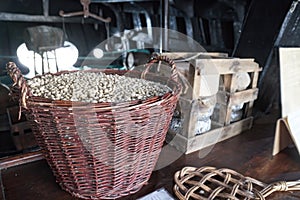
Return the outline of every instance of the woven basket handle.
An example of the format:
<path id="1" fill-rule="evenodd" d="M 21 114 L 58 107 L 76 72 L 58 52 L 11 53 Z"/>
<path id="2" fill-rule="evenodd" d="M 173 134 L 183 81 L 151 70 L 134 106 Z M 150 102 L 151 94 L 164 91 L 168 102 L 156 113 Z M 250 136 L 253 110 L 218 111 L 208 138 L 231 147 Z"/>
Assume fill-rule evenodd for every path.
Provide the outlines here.
<path id="1" fill-rule="evenodd" d="M 265 198 L 274 192 L 283 191 L 293 191 L 300 190 L 300 181 L 288 181 L 290 182 L 282 181 L 278 181 L 280 182 L 276 182 L 269 185 L 260 192 Z"/>
<path id="2" fill-rule="evenodd" d="M 19 105 L 21 107 L 25 107 L 23 108 L 27 109 L 26 101 L 26 97 L 28 93 L 28 85 L 27 87 L 26 81 L 21 72 L 19 68 L 18 68 L 14 62 L 10 62 L 6 64 L 6 66 L 7 72 L 14 82 L 13 87 L 16 86 L 20 89 L 21 98 L 18 99 L 20 100 Z M 21 113 L 22 112 L 19 112 L 19 118 Z"/>
<path id="3" fill-rule="evenodd" d="M 177 82 L 178 80 L 178 74 L 176 69 L 175 62 L 171 59 L 165 56 L 164 56 L 157 54 L 153 54 L 149 61 L 147 62 L 145 66 L 146 68 L 141 75 L 141 78 L 144 79 L 146 75 L 149 71 L 151 67 L 154 63 L 158 63 L 162 61 L 166 63 L 170 66 L 171 70 L 171 76 L 170 78 Z"/>

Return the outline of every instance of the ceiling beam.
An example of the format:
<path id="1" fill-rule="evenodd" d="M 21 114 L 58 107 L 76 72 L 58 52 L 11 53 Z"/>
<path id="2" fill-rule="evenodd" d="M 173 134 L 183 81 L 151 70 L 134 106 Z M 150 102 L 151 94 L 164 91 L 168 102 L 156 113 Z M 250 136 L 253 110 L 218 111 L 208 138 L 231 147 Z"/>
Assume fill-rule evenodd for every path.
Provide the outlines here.
<path id="1" fill-rule="evenodd" d="M 84 17 L 79 17 L 65 18 L 58 16 L 54 16 L 34 15 L 22 14 L 14 13 L 0 12 L 0 21 L 10 21 L 29 22 L 43 22 L 56 23 L 65 21 L 63 22 L 67 23 L 94 23 L 92 24 L 99 23 L 103 23 L 96 20 L 90 18 L 86 19 L 82 18 Z"/>

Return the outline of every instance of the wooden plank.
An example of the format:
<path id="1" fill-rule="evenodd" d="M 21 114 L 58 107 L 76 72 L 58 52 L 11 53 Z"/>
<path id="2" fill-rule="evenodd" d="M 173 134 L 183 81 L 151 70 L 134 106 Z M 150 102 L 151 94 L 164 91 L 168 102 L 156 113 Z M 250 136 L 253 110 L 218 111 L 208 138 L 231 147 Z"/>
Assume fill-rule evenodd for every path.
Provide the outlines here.
<path id="1" fill-rule="evenodd" d="M 217 102 L 220 104 L 229 106 L 236 105 L 247 102 L 256 100 L 257 98 L 259 89 L 258 88 L 254 88 L 252 89 L 245 90 L 238 92 L 234 93 L 230 93 L 222 91 L 219 91 L 217 94 Z"/>
<path id="2" fill-rule="evenodd" d="M 252 79 L 251 86 L 252 88 L 256 88 L 257 86 L 259 74 L 259 72 L 255 71 L 257 72 L 251 73 L 251 81 Z"/>
<path id="3" fill-rule="evenodd" d="M 222 57 L 228 57 L 228 53 L 216 52 L 167 52 L 159 54 L 165 56 L 166 56 L 171 59 L 175 60 L 175 63 L 177 59 L 181 60 L 185 60 L 185 61 L 198 58 L 203 58 L 214 57 L 218 58 Z"/>
<path id="4" fill-rule="evenodd" d="M 16 166 L 29 163 L 32 162 L 44 159 L 44 157 L 42 153 L 42 150 L 38 150 L 38 151 L 31 152 L 18 155 L 4 158 L 0 159 L 0 169 L 5 169 Z"/>
<path id="5" fill-rule="evenodd" d="M 245 111 L 244 116 L 246 117 L 250 117 L 252 114 L 254 103 L 254 101 L 250 101 L 252 102 L 247 103 L 245 107 Z"/>
<path id="6" fill-rule="evenodd" d="M 249 72 L 260 71 L 259 65 L 251 59 L 246 59 L 232 58 L 230 59 L 196 59 L 191 61 L 192 65 L 193 65 L 200 69 L 200 74 L 206 73 L 206 70 L 209 69 L 211 70 L 212 68 L 216 69 L 219 74 L 233 74 L 239 72 Z"/>
<path id="7" fill-rule="evenodd" d="M 229 125 L 231 121 L 232 109 L 230 106 L 226 106 L 226 108 L 225 109 L 221 109 L 220 112 L 227 112 L 223 115 L 225 115 L 224 125 Z"/>
<path id="8" fill-rule="evenodd" d="M 230 94 L 228 105 L 230 107 L 234 105 L 242 104 L 243 103 L 253 101 L 257 99 L 258 93 L 258 88 L 252 88 L 254 89 L 250 89 L 234 93 Z"/>
<path id="9" fill-rule="evenodd" d="M 231 84 L 228 89 L 230 89 L 225 91 L 227 91 L 231 93 L 232 93 L 236 92 L 237 78 L 237 73 L 233 73 L 235 74 L 232 74 L 231 79 Z"/>
<path id="10" fill-rule="evenodd" d="M 245 109 L 244 115 L 246 117 L 244 118 L 249 117 L 253 114 L 252 113 L 254 104 L 254 101 L 250 101 L 250 102 L 246 104 Z M 255 73 L 251 73 L 251 86 L 252 88 L 256 88 L 258 83 L 259 73 L 260 72 L 253 72 Z"/>
<path id="11" fill-rule="evenodd" d="M 206 141 L 205 146 L 201 147 L 204 148 L 222 141 L 228 139 L 241 133 L 246 130 L 250 129 L 252 126 L 253 121 L 253 117 L 249 117 L 251 118 L 244 119 L 240 121 L 231 124 L 227 126 L 218 128 L 203 134 L 195 137 L 191 140 L 189 140 L 187 148 L 188 148 L 186 153 L 190 153 L 195 151 L 198 149 L 197 144 L 202 141 Z M 217 140 L 213 139 L 217 137 Z"/>
<path id="12" fill-rule="evenodd" d="M 185 153 L 186 154 L 192 153 L 193 152 L 215 144 L 224 140 L 228 139 L 237 135 L 246 130 L 250 129 L 252 126 L 253 121 L 253 117 L 249 117 L 249 118 L 233 123 L 227 126 L 218 128 L 194 137 L 189 139 L 179 134 L 173 137 L 171 141 L 167 141 L 173 146 L 180 151 Z"/>
<path id="13" fill-rule="evenodd" d="M 230 90 L 232 83 L 232 74 L 224 74 L 226 75 L 221 75 L 221 81 L 223 82 L 224 88 L 223 87 L 221 91 L 230 91 Z M 222 84 L 221 82 L 220 85 Z"/>
<path id="14" fill-rule="evenodd" d="M 194 72 L 194 74 L 192 74 L 193 79 L 192 86 L 193 91 L 192 95 L 192 99 L 198 99 L 200 95 L 201 82 L 201 78 L 203 77 L 199 76 L 200 72 L 200 70 L 198 69 L 193 70 Z"/>
<path id="15" fill-rule="evenodd" d="M 57 23 L 62 23 L 63 21 L 66 23 L 82 23 L 83 17 L 79 17 L 65 18 L 58 16 L 54 16 L 34 15 L 22 14 L 14 13 L 0 12 L 0 21 L 11 21 L 30 22 L 38 22 Z M 84 19 L 84 23 L 94 23 L 92 24 L 99 23 L 103 23 L 103 22 L 89 18 L 90 19 Z"/>

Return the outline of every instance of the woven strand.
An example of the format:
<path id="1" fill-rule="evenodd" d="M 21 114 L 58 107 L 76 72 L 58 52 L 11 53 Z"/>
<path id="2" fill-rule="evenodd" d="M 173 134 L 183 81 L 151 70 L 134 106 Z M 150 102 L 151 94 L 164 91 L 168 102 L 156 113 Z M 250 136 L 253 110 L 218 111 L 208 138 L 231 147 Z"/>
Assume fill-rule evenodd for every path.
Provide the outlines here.
<path id="1" fill-rule="evenodd" d="M 276 191 L 289 191 L 300 190 L 300 181 L 293 181 L 289 182 L 281 181 L 273 183 L 269 185 L 266 184 L 250 177 L 245 177 L 233 170 L 224 168 L 222 169 L 217 169 L 213 167 L 204 167 L 198 168 L 190 167 L 186 167 L 181 170 L 176 172 L 174 176 L 175 184 L 173 190 L 177 197 L 181 200 L 197 199 L 206 200 L 223 199 L 238 200 L 242 199 L 247 200 L 253 199 L 260 200 L 265 200 L 265 198 L 271 194 Z"/>
<path id="2" fill-rule="evenodd" d="M 253 185 L 260 188 L 266 185 L 261 182 L 257 185 L 249 179 L 234 171 L 229 169 L 217 169 L 213 167 L 203 167 L 198 169 L 191 167 L 186 167 L 181 170 L 175 173 L 174 177 L 175 183 L 174 188 L 174 192 L 178 198 L 182 200 L 195 199 L 205 199 L 209 200 L 218 199 L 229 199 L 233 200 L 246 199 L 256 199 L 254 198 L 264 199 L 259 197 L 260 196 L 254 189 Z M 192 190 L 189 189 L 192 188 Z"/>
<path id="3" fill-rule="evenodd" d="M 22 74 L 18 67 L 13 62 L 9 62 L 6 66 L 6 69 L 8 73 L 14 82 L 12 88 L 10 95 L 14 95 L 11 93 L 18 91 L 19 91 L 17 96 L 21 96 L 17 98 L 19 98 L 19 109 L 18 118 L 20 121 L 21 117 L 22 107 L 27 108 L 26 100 L 26 96 L 27 96 L 29 91 L 27 86 L 26 81 L 22 75 Z"/>
<path id="4" fill-rule="evenodd" d="M 170 79 L 171 79 L 177 82 L 178 80 L 178 74 L 176 70 L 175 63 L 174 61 L 166 56 L 164 56 L 157 54 L 153 54 L 152 56 L 147 63 L 146 65 L 145 63 L 145 69 L 141 75 L 141 78 L 144 79 L 145 79 L 146 74 L 150 72 L 149 71 L 151 67 L 154 63 L 157 63 L 162 61 L 167 63 L 171 68 L 171 75 Z"/>
<path id="5" fill-rule="evenodd" d="M 28 91 L 28 87 L 27 86 L 26 81 L 22 75 L 22 74 L 18 67 L 13 62 L 9 62 L 8 64 L 7 62 L 6 68 L 8 73 L 12 79 L 14 83 L 13 86 L 18 86 L 21 91 L 22 97 L 21 95 L 20 101 L 20 105 L 25 106 L 23 107 L 27 108 L 26 103 L 26 96 Z"/>

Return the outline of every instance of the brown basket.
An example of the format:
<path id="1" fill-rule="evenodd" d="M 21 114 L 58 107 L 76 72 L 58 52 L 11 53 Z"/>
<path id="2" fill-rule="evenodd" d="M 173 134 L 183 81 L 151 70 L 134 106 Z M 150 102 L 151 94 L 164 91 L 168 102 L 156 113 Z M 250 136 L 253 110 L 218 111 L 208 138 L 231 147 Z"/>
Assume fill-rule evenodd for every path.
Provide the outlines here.
<path id="1" fill-rule="evenodd" d="M 173 61 L 164 57 L 154 57 L 147 65 L 147 72 L 152 63 L 166 61 L 172 68 L 172 77 L 166 80 L 148 72 L 146 75 L 148 80 L 168 82 L 168 86 L 172 89 L 172 93 L 168 93 L 161 97 L 155 97 L 142 101 L 134 101 L 122 103 L 89 103 L 66 101 L 56 101 L 40 97 L 32 96 L 21 73 L 14 63 L 8 63 L 7 68 L 10 75 L 21 92 L 20 97 L 21 104 L 26 108 L 27 117 L 32 124 L 34 133 L 37 141 L 44 151 L 44 155 L 61 187 L 75 196 L 86 199 L 113 199 L 137 192 L 148 180 L 154 168 L 163 144 L 168 127 L 180 93 L 180 86 L 177 81 L 177 75 Z M 126 71 L 110 70 L 88 70 L 122 75 Z M 135 76 L 145 76 L 144 72 L 130 72 Z M 67 72 L 59 72 L 58 74 Z"/>
<path id="2" fill-rule="evenodd" d="M 205 166 L 200 168 L 190 167 L 185 167 L 179 171 L 175 172 L 174 178 L 175 184 L 173 190 L 177 197 L 181 200 L 222 200 L 220 199 L 229 200 L 238 200 L 242 199 L 247 200 L 254 199 L 259 200 L 263 200 L 267 197 L 274 192 L 279 191 L 293 191 L 300 190 L 300 181 L 281 181 L 275 182 L 271 184 L 266 184 L 262 182 L 250 177 L 246 177 L 231 169 L 224 168 L 218 169 L 214 167 Z"/>

